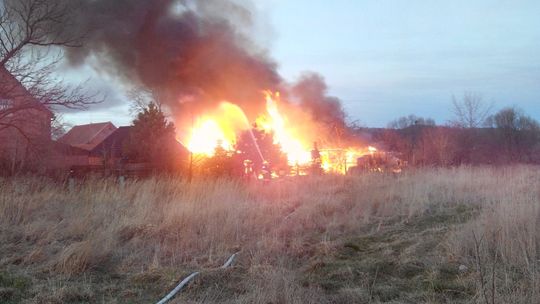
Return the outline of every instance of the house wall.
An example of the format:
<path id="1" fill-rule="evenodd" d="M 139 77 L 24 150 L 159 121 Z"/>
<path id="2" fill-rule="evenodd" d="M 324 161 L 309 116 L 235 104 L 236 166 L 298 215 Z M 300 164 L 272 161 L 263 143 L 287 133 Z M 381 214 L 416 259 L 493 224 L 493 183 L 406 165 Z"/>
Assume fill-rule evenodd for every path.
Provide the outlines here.
<path id="1" fill-rule="evenodd" d="M 52 141 L 51 136 L 51 125 L 52 113 L 31 96 L 22 85 L 15 80 L 11 75 L 7 75 L 0 69 L 0 170 L 8 170 L 12 171 L 22 167 L 37 166 L 47 158 L 49 154 Z M 5 173 L 0 171 L 0 174 Z"/>

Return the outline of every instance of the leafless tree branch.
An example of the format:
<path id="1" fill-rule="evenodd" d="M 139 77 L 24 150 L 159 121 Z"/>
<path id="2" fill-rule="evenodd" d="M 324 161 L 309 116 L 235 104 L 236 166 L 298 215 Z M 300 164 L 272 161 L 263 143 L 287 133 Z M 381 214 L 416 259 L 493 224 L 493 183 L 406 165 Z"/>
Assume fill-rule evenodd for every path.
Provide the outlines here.
<path id="1" fill-rule="evenodd" d="M 20 102 L 7 109 L 0 109 L 0 119 L 18 112 L 34 108 L 45 108 L 52 110 L 61 107 L 72 109 L 85 109 L 89 106 L 104 101 L 97 94 L 89 93 L 85 90 L 86 82 L 76 85 L 71 85 L 54 75 L 63 58 L 64 53 L 60 47 L 77 47 L 81 45 L 82 37 L 70 33 L 69 28 L 74 24 L 72 18 L 75 1 L 59 0 L 55 1 L 45 0 L 4 0 L 0 5 L 0 67 L 17 81 L 4 81 L 0 86 L 0 97 L 13 100 L 25 100 L 27 92 L 38 102 Z M 22 91 L 18 88 L 19 82 L 27 91 Z"/>
<path id="2" fill-rule="evenodd" d="M 454 95 L 452 99 L 454 119 L 449 123 L 454 126 L 464 128 L 476 128 L 481 127 L 493 108 L 493 104 L 486 104 L 480 94 L 472 92 L 465 92 L 461 100 L 458 100 Z"/>
<path id="3" fill-rule="evenodd" d="M 58 76 L 57 70 L 64 57 L 64 47 L 80 47 L 84 37 L 71 30 L 75 26 L 74 11 L 77 1 L 71 0 L 2 0 L 0 4 L 0 132 L 7 134 L 20 134 L 28 143 L 26 149 L 33 149 L 41 144 L 43 137 L 50 141 L 51 135 L 45 133 L 46 137 L 35 136 L 36 131 L 50 133 L 50 113 L 60 108 L 79 109 L 85 109 L 94 104 L 102 102 L 103 98 L 96 93 L 89 93 L 86 89 L 86 82 L 73 85 L 69 84 Z M 45 122 L 46 126 L 37 126 Z"/>

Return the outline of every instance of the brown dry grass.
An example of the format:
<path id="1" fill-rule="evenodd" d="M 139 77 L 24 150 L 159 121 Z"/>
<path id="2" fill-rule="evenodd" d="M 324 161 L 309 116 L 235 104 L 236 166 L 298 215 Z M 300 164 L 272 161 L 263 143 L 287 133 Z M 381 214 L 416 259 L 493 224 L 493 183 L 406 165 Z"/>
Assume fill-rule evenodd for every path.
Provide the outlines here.
<path id="1" fill-rule="evenodd" d="M 192 270 L 203 270 L 202 274 L 176 301 L 197 303 L 221 302 L 234 303 L 368 303 L 388 302 L 433 303 L 484 303 L 494 298 L 497 302 L 533 303 L 539 289 L 540 227 L 540 173 L 536 167 L 521 166 L 498 169 L 484 168 L 429 169 L 406 172 L 398 176 L 375 174 L 280 180 L 267 185 L 249 184 L 227 180 L 199 181 L 189 184 L 179 180 L 164 178 L 128 182 L 123 189 L 110 180 L 88 180 L 71 193 L 62 185 L 35 178 L 0 180 L 0 301 L 19 303 L 139 303 L 156 301 Z M 237 266 L 228 270 L 212 270 L 238 249 L 241 253 Z M 482 279 L 478 276 L 476 246 L 484 271 Z M 468 271 L 456 273 L 459 265 L 467 265 Z"/>

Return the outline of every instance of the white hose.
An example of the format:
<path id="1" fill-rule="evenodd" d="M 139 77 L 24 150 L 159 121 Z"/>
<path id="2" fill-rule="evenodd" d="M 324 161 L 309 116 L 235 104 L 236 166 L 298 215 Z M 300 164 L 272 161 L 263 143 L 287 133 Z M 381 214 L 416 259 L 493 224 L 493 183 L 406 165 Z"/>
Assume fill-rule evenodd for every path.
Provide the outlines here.
<path id="1" fill-rule="evenodd" d="M 226 268 L 230 266 L 232 264 L 238 253 L 234 253 L 225 263 L 225 264 L 220 267 L 222 268 Z"/>
<path id="2" fill-rule="evenodd" d="M 163 304 L 170 300 L 177 293 L 194 278 L 198 275 L 199 275 L 199 272 L 195 272 L 191 274 L 183 280 L 168 294 L 161 300 L 158 302 L 156 303 L 159 304 Z"/>
<path id="3" fill-rule="evenodd" d="M 163 304 L 167 302 L 171 299 L 184 287 L 193 279 L 200 274 L 198 273 L 200 272 L 194 272 L 187 277 L 178 284 L 173 290 L 157 303 L 158 304 Z M 224 269 L 225 268 L 229 267 L 234 261 L 234 260 L 238 254 L 238 252 L 232 255 L 220 268 Z"/>

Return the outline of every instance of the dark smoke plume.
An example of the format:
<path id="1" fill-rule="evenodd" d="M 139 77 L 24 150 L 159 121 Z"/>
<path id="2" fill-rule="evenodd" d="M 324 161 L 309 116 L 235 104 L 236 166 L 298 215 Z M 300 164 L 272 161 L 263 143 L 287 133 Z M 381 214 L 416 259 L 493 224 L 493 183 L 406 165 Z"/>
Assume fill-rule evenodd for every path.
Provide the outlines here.
<path id="1" fill-rule="evenodd" d="M 248 37 L 255 18 L 248 2 L 236 0 L 75 0 L 78 4 L 76 20 L 81 25 L 73 30 L 85 35 L 83 48 L 68 49 L 68 58 L 72 64 L 81 64 L 92 57 L 98 59 L 100 69 L 118 77 L 125 82 L 141 86 L 159 94 L 161 101 L 178 116 L 189 107 L 197 109 L 226 99 L 239 105 L 250 114 L 262 113 L 264 105 L 262 89 L 277 90 L 284 86 L 273 61 Z M 293 89 L 303 107 L 325 123 L 344 125 L 344 114 L 338 99 L 326 97 L 326 85 L 321 76 L 307 75 Z"/>
<path id="2" fill-rule="evenodd" d="M 276 88 L 280 82 L 275 63 L 266 57 L 264 53 L 253 47 L 247 37 L 237 30 L 236 26 L 250 27 L 252 22 L 250 12 L 242 6 L 232 1 L 220 0 L 188 1 L 160 0 L 80 0 L 77 19 L 80 24 L 78 31 L 85 34 L 84 47 L 69 49 L 68 54 L 71 63 L 76 64 L 84 63 L 92 54 L 99 59 L 100 68 L 111 74 L 118 76 L 121 80 L 143 86 L 155 92 L 159 92 L 160 96 L 167 105 L 174 108 L 182 98 L 188 96 L 193 100 L 201 102 L 230 100 L 245 106 L 261 98 L 261 90 L 265 88 Z"/>
<path id="3" fill-rule="evenodd" d="M 346 116 L 339 98 L 328 96 L 327 91 L 328 89 L 323 77 L 316 73 L 305 73 L 300 79 L 292 88 L 292 93 L 301 107 L 309 111 L 312 116 L 326 125 L 336 128 L 344 130 L 346 129 L 345 121 Z"/>

